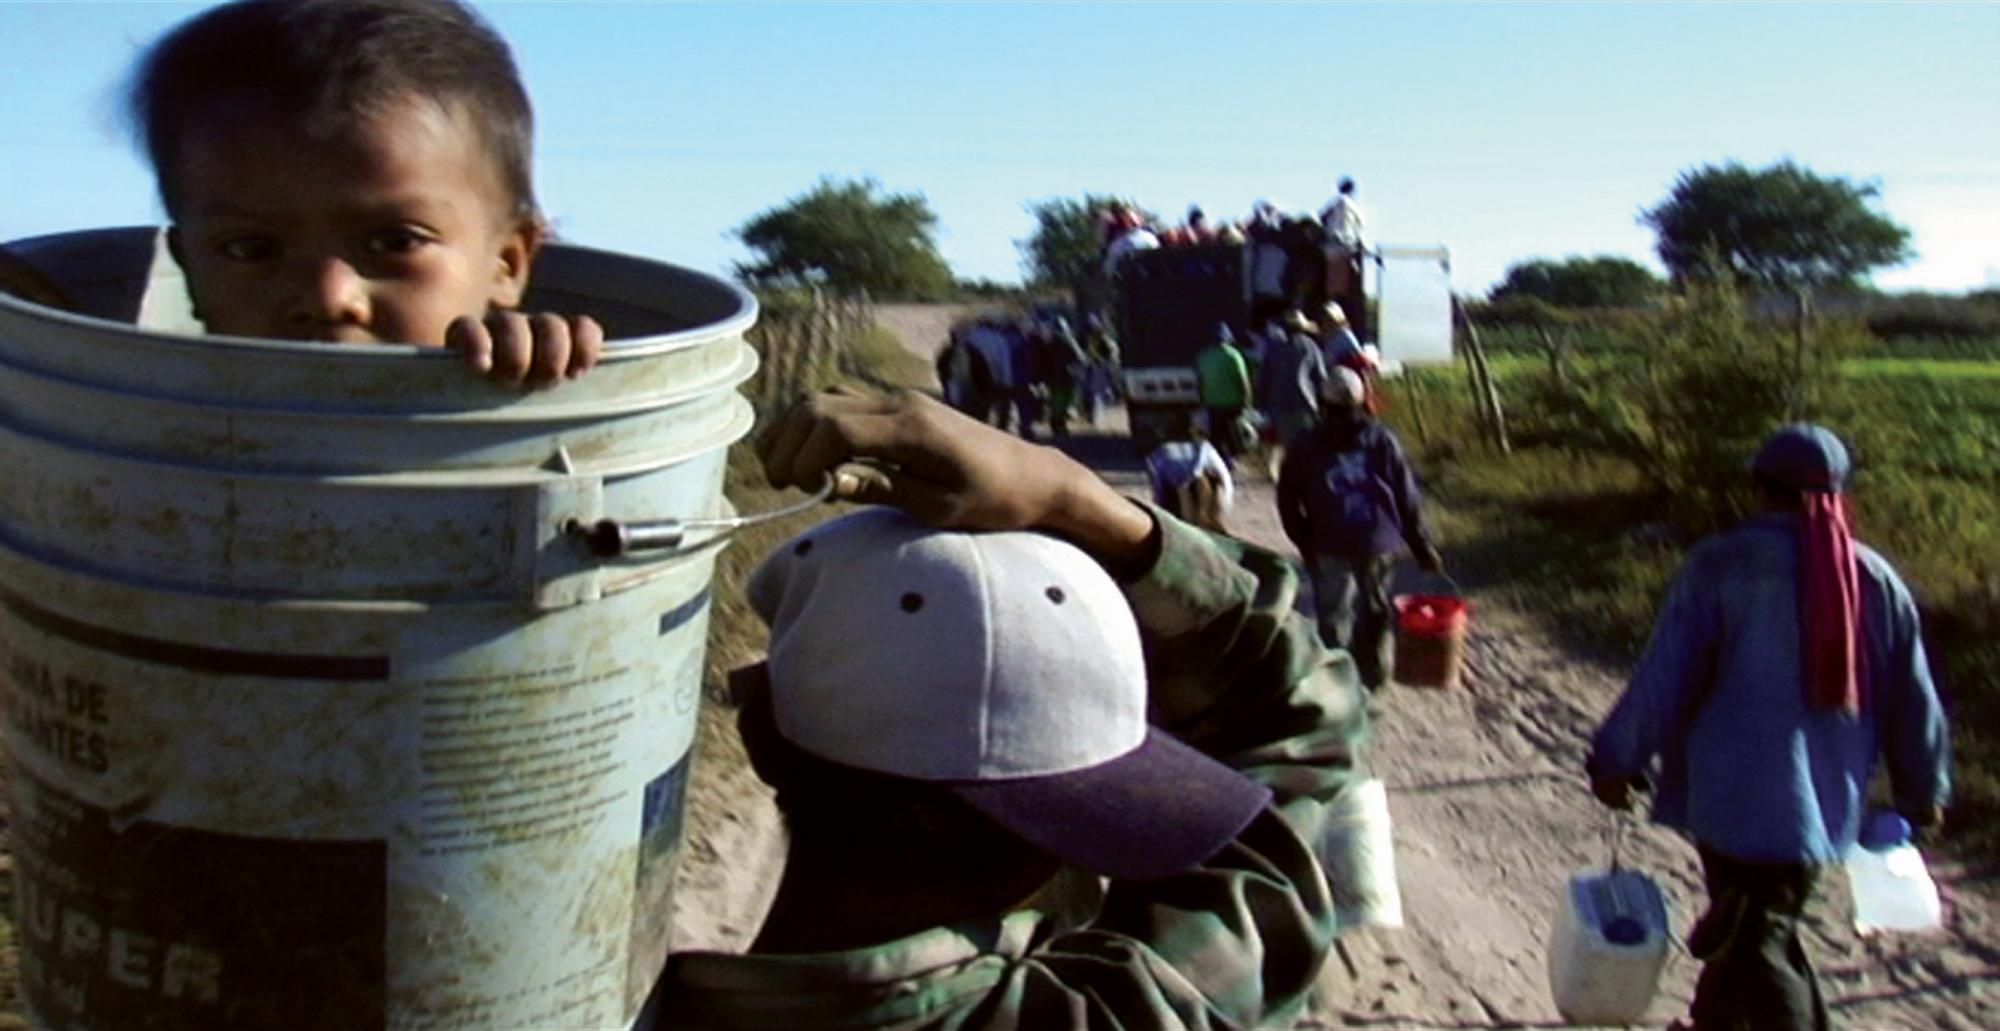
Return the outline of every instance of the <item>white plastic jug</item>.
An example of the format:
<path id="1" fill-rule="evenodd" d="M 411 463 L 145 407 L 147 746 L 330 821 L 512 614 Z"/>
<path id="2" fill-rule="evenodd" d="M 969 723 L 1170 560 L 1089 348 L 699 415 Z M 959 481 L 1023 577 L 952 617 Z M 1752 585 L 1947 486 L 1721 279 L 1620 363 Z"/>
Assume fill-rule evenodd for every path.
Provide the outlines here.
<path id="1" fill-rule="evenodd" d="M 1576 1024 L 1626 1024 L 1642 1022 L 1654 996 L 1668 950 L 1670 932 L 1665 897 L 1656 883 L 1647 875 L 1632 870 L 1584 871 L 1571 876 L 1560 894 L 1549 949 L 1549 983 L 1559 1013 Z"/>
<path id="2" fill-rule="evenodd" d="M 1854 923 L 1857 931 L 1924 931 L 1938 928 L 1942 921 L 1940 897 L 1918 850 L 1909 842 L 1909 825 L 1893 812 L 1881 811 L 1871 814 L 1861 839 L 1843 856 L 1854 906 Z"/>
<path id="3" fill-rule="evenodd" d="M 1353 786 L 1336 800 L 1322 844 L 1321 855 L 1341 928 L 1364 927 L 1401 928 L 1404 923 L 1395 866 L 1391 823 L 1384 783 L 1372 777 Z"/>

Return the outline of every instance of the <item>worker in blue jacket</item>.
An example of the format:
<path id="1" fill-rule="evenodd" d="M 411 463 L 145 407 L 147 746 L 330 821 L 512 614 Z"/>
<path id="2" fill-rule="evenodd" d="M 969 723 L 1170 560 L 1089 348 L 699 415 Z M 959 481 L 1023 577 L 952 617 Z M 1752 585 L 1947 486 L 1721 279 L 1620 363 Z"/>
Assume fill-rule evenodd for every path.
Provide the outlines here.
<path id="1" fill-rule="evenodd" d="M 1947 722 L 1929 673 L 1912 596 L 1886 560 L 1850 535 L 1842 489 L 1849 471 L 1848 451 L 1830 430 L 1804 424 L 1785 427 L 1765 442 L 1751 466 L 1761 512 L 1695 546 L 1670 589 L 1639 667 L 1595 738 L 1587 766 L 1594 793 L 1607 805 L 1623 809 L 1658 758 L 1653 819 L 1686 832 L 1699 850 L 1710 906 L 1690 932 L 1689 951 L 1704 963 L 1690 1012 L 1695 1029 L 1824 1029 L 1827 1010 L 1796 928 L 1819 872 L 1857 840 L 1878 755 L 1886 758 L 1894 807 L 1916 827 L 1938 825 L 1950 787 Z"/>
<path id="2" fill-rule="evenodd" d="M 1318 423 L 1295 438 L 1280 467 L 1276 486 L 1277 504 L 1283 530 L 1301 554 L 1311 579 L 1322 642 L 1353 653 L 1362 681 L 1372 691 L 1384 685 L 1393 666 L 1389 591 L 1395 560 L 1407 549 L 1427 572 L 1442 573 L 1444 562 L 1423 522 L 1418 481 L 1394 433 L 1364 411 L 1364 383 L 1351 369 L 1336 368 L 1322 377 Z"/>

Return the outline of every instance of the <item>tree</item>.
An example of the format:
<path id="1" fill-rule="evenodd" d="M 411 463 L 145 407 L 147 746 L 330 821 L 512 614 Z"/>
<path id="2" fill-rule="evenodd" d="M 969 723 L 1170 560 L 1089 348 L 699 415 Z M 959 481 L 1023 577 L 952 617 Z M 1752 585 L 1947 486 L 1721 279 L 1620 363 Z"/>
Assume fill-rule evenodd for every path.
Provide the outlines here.
<path id="1" fill-rule="evenodd" d="M 737 265 L 738 274 L 754 284 L 822 284 L 840 293 L 866 292 L 882 298 L 929 300 L 947 296 L 953 285 L 952 272 L 938 252 L 934 238 L 937 219 L 922 194 L 878 194 L 882 187 L 875 180 L 845 181 L 823 179 L 811 190 L 757 215 L 734 231 L 758 255 L 757 262 Z"/>
<path id="2" fill-rule="evenodd" d="M 1502 283 L 1491 292 L 1491 300 L 1497 302 L 1516 297 L 1528 297 L 1562 308 L 1634 307 L 1643 304 L 1659 292 L 1661 281 L 1647 268 L 1627 258 L 1603 255 L 1589 258 L 1571 257 L 1558 262 L 1547 259 L 1533 259 L 1511 265 Z"/>
<path id="3" fill-rule="evenodd" d="M 1053 198 L 1028 204 L 1027 209 L 1035 217 L 1036 227 L 1030 237 L 1016 244 L 1023 256 L 1023 266 L 1030 284 L 1037 287 L 1068 289 L 1077 299 L 1087 294 L 1100 272 L 1102 244 L 1098 213 L 1118 201 L 1116 197 L 1087 193 L 1080 198 Z"/>
<path id="4" fill-rule="evenodd" d="M 1712 254 L 1742 282 L 1770 287 L 1848 285 L 1872 268 L 1900 263 L 1910 257 L 1909 231 L 1867 205 L 1880 192 L 1874 184 L 1859 185 L 1842 178 L 1820 176 L 1787 160 L 1755 171 L 1737 162 L 1699 168 L 1680 174 L 1668 197 L 1639 217 L 1658 234 L 1657 251 L 1677 281 L 1701 277 L 1706 255 Z"/>

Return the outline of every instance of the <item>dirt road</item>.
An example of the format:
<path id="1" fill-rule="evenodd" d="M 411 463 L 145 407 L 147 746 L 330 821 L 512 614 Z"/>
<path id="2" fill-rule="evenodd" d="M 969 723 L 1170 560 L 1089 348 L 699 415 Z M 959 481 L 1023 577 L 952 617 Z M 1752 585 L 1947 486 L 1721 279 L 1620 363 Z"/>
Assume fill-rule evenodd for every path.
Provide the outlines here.
<path id="1" fill-rule="evenodd" d="M 1616 695 L 1622 673 L 1564 653 L 1527 619 L 1498 608 L 1476 591 L 1465 683 L 1452 692 L 1392 686 L 1379 695 L 1369 757 L 1388 787 L 1406 928 L 1356 932 L 1341 939 L 1310 1026 L 1421 1028 L 1564 1027 L 1547 989 L 1546 951 L 1558 889 L 1572 872 L 1607 862 L 1614 817 L 1591 800 L 1580 773 L 1589 733 Z M 1844 876 L 1832 872 L 1809 913 L 1807 944 L 1838 1022 L 1848 1028 L 1972 1029 L 2000 1027 L 2000 940 L 1994 884 L 1972 882 L 1956 864 L 1932 860 L 1947 900 L 1947 930 L 1934 935 L 1860 938 L 1851 929 Z M 769 832 L 762 809 L 743 805 L 743 770 L 723 788 L 697 786 L 690 874 L 711 879 L 690 902 L 715 906 L 683 942 L 739 945 L 760 911 L 754 883 L 770 866 L 745 860 Z M 1622 848 L 1623 864 L 1652 874 L 1671 896 L 1674 932 L 1684 935 L 1703 896 L 1692 849 L 1671 833 L 1632 822 Z M 1120 488 L 1136 494 L 1146 489 L 1139 467 L 1114 426 L 1078 436 L 1066 446 Z M 1230 521 L 1239 536 L 1292 554 L 1278 527 L 1269 484 L 1246 476 Z M 1697 966 L 1676 949 L 1649 1016 L 1659 1026 L 1685 1013 Z M 911 348 L 928 357 L 938 342 L 912 333 Z"/>

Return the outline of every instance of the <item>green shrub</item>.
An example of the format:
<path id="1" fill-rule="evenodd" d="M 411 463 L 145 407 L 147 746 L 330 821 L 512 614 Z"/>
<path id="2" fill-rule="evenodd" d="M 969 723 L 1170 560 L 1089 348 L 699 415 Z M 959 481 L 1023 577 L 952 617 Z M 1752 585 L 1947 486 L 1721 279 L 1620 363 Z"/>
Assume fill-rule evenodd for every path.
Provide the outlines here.
<path id="1" fill-rule="evenodd" d="M 1924 294 L 1910 294 L 1883 298 L 1869 304 L 1866 319 L 1869 332 L 1889 342 L 1904 339 L 2000 342 L 2000 302 L 1981 295 L 1966 297 Z"/>
<path id="2" fill-rule="evenodd" d="M 1742 516 L 1748 501 L 1743 463 L 1762 438 L 1781 423 L 1811 416 L 1839 374 L 1838 358 L 1850 348 L 1852 329 L 1822 322 L 1804 343 L 1771 324 L 1751 320 L 1727 279 L 1693 282 L 1661 317 L 1620 324 L 1609 332 L 1626 339 L 1576 360 L 1551 359 L 1548 369 L 1526 377 L 1515 400 L 1515 422 L 1523 442 L 1604 454 L 1630 462 L 1660 497 L 1665 515 L 1684 536 L 1702 533 Z"/>

